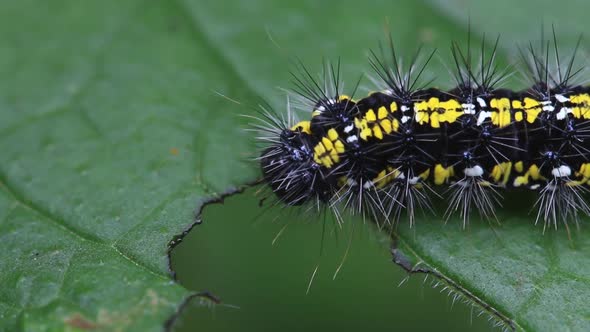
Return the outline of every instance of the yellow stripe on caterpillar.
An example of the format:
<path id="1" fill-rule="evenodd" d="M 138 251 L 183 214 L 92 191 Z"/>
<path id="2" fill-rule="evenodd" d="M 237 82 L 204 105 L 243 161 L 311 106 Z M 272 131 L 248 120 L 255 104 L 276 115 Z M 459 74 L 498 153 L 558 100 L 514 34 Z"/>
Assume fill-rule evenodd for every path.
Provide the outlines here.
<path id="1" fill-rule="evenodd" d="M 501 128 L 510 125 L 511 121 L 511 114 L 510 110 L 511 102 L 508 98 L 493 98 L 490 102 L 490 106 L 495 110 L 492 114 L 492 123 L 497 126 Z"/>
<path id="2" fill-rule="evenodd" d="M 388 113 L 387 109 L 383 106 L 382 106 L 378 108 L 378 113 L 377 118 L 381 120 L 387 118 L 388 114 Z"/>
<path id="3" fill-rule="evenodd" d="M 331 128 L 332 129 L 328 130 L 327 136 L 321 138 L 321 140 L 314 148 L 314 160 L 317 164 L 330 168 L 335 164 L 340 163 L 340 153 L 345 152 L 345 146 L 339 138 L 339 134 L 335 129 Z"/>
<path id="4" fill-rule="evenodd" d="M 499 184 L 506 185 L 510 177 L 511 172 L 512 168 L 512 162 L 503 162 L 495 165 L 492 170 L 490 174 L 491 177 L 494 183 Z"/>
<path id="5" fill-rule="evenodd" d="M 370 122 L 375 122 L 377 118 L 375 114 L 373 109 L 369 109 L 366 113 L 364 118 L 368 121 L 366 122 L 372 123 Z"/>
<path id="6" fill-rule="evenodd" d="M 398 110 L 397 103 L 395 102 L 391 102 L 390 107 L 390 112 L 393 113 L 397 111 Z"/>
<path id="7" fill-rule="evenodd" d="M 524 165 L 522 161 L 519 161 L 514 164 L 514 168 L 516 172 L 521 173 L 524 171 Z"/>
<path id="8" fill-rule="evenodd" d="M 380 124 L 381 128 L 385 131 L 386 134 L 388 134 L 392 132 L 392 124 L 390 120 L 386 119 L 382 120 L 381 120 Z"/>
<path id="9" fill-rule="evenodd" d="M 311 134 L 311 131 L 310 126 L 311 122 L 309 121 L 301 121 L 291 127 L 291 130 L 293 131 L 302 130 L 300 131 L 308 134 Z"/>
<path id="10" fill-rule="evenodd" d="M 440 128 L 440 123 L 452 123 L 456 122 L 458 118 L 464 114 L 462 107 L 458 100 L 452 99 L 441 102 L 438 97 L 433 97 L 428 100 L 416 103 L 414 108 L 415 112 L 415 120 L 420 124 L 428 124 L 433 128 Z"/>
<path id="11" fill-rule="evenodd" d="M 434 172 L 433 177 L 434 175 L 434 181 L 435 185 L 441 185 L 448 182 L 448 179 L 452 177 L 454 175 L 454 171 L 453 166 L 450 166 L 446 168 L 441 165 L 443 164 L 436 164 L 434 168 Z"/>
<path id="12" fill-rule="evenodd" d="M 517 176 L 514 180 L 513 185 L 515 187 L 519 187 L 523 185 L 527 185 L 529 184 L 531 180 L 537 181 L 541 180 L 545 181 L 547 179 L 541 175 L 540 172 L 539 167 L 534 164 L 529 167 L 529 168 L 525 174 L 521 176 Z"/>

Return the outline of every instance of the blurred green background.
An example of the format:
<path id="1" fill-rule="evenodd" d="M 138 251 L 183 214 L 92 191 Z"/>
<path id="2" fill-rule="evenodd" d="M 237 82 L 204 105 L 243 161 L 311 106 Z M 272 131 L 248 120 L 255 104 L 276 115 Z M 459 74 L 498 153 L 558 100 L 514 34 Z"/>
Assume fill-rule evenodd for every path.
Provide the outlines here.
<path id="1" fill-rule="evenodd" d="M 222 300 L 224 304 L 216 305 L 206 299 L 189 305 L 176 324 L 176 331 L 360 331 L 487 331 L 493 328 L 486 315 L 478 316 L 479 311 L 450 296 L 442 287 L 433 288 L 436 280 L 423 274 L 409 275 L 391 261 L 388 238 L 369 224 L 363 224 L 359 219 L 355 227 L 350 223 L 343 229 L 336 229 L 331 219 L 327 220 L 322 253 L 320 257 L 322 222 L 315 216 L 298 215 L 279 207 L 270 209 L 259 208 L 253 189 L 245 193 L 233 196 L 223 203 L 206 206 L 203 216 L 204 222 L 196 227 L 174 251 L 173 264 L 181 283 L 192 289 L 201 290 L 203 286 Z M 336 280 L 332 278 L 346 251 L 350 240 L 350 249 Z M 305 293 L 311 276 L 318 263 L 319 267 L 309 293 Z M 285 224 L 289 224 L 273 246 L 272 242 Z"/>

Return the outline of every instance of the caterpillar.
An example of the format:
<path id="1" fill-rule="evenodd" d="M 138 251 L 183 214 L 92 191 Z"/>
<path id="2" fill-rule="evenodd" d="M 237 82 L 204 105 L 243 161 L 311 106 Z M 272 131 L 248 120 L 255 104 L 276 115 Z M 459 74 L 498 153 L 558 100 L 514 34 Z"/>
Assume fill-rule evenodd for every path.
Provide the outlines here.
<path id="1" fill-rule="evenodd" d="M 552 40 L 542 41 L 540 50 L 531 45 L 519 51 L 529 84 L 528 88 L 516 91 L 500 87 L 506 78 L 513 74 L 512 69 L 500 70 L 496 60 L 499 38 L 495 40 L 492 51 L 486 52 L 484 35 L 478 59 L 474 59 L 469 43 L 464 51 L 453 41 L 450 48 L 454 62 L 451 71 L 456 87 L 447 91 L 428 86 L 422 77 L 435 52 L 430 53 L 423 62 L 420 48 L 405 72 L 390 36 L 388 46 L 370 52 L 369 61 L 380 89 L 359 99 L 354 98 L 359 82 L 349 95 L 341 93 L 340 64 L 328 65 L 319 81 L 300 63 L 299 74 L 293 74 L 295 91 L 310 116 L 306 119 L 296 122 L 289 106 L 289 115 L 286 120 L 265 107 L 261 112 L 260 140 L 267 144 L 258 158 L 263 178 L 280 202 L 290 206 L 327 205 L 339 215 L 342 209 L 372 217 L 392 224 L 398 221 L 405 210 L 412 226 L 418 210 L 433 210 L 432 197 L 446 198 L 449 204 L 444 217 L 459 213 L 465 227 L 474 209 L 485 219 L 495 218 L 504 191 L 529 190 L 537 193 L 535 222 L 544 221 L 544 227 L 577 220 L 580 214 L 590 215 L 590 208 L 584 198 L 590 183 L 590 87 L 577 83 L 581 70 L 574 65 L 580 39 L 573 53 L 565 63 L 561 59 L 554 31 Z"/>

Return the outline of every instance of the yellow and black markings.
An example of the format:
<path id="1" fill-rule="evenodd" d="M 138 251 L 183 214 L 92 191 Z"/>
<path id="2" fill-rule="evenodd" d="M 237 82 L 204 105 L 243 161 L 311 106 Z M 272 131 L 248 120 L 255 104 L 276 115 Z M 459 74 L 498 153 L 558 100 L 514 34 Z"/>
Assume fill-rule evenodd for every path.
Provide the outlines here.
<path id="1" fill-rule="evenodd" d="M 371 136 L 381 141 L 385 135 L 397 131 L 399 127 L 399 121 L 391 115 L 398 110 L 396 102 L 391 102 L 388 108 L 385 106 L 381 106 L 378 108 L 376 113 L 372 108 L 367 111 L 361 119 L 355 118 L 354 122 L 355 126 L 358 130 L 359 135 L 362 140 L 367 141 Z"/>
<path id="2" fill-rule="evenodd" d="M 415 117 L 416 122 L 421 125 L 426 124 L 430 125 L 433 128 L 440 128 L 441 123 L 455 123 L 459 117 L 465 114 L 461 104 L 458 100 L 454 99 L 444 101 L 440 101 L 438 97 L 432 97 L 427 100 L 419 102 L 414 105 Z"/>
<path id="3" fill-rule="evenodd" d="M 346 149 L 346 144 L 361 140 L 364 147 L 374 141 L 382 141 L 389 135 L 399 131 L 403 118 L 411 115 L 412 121 L 408 126 L 424 126 L 435 129 L 441 128 L 442 124 L 454 124 L 463 116 L 472 116 L 477 126 L 485 123 L 493 128 L 504 128 L 513 124 L 527 123 L 530 128 L 538 125 L 541 112 L 561 112 L 561 118 L 568 114 L 577 119 L 590 119 L 590 93 L 580 93 L 570 95 L 558 95 L 554 101 L 538 100 L 526 95 L 507 97 L 478 98 L 472 103 L 465 103 L 456 98 L 442 98 L 437 96 L 425 97 L 411 104 L 401 104 L 395 101 L 381 102 L 373 102 L 356 116 L 341 135 L 333 128 L 329 129 L 326 136 L 321 138 L 314 148 L 314 162 L 327 168 L 331 168 L 340 162 Z M 526 168 L 524 159 L 496 161 L 483 172 L 486 182 L 504 187 L 521 187 L 548 180 L 540 168 L 540 164 L 528 162 Z M 431 181 L 435 185 L 445 185 L 456 180 L 458 170 L 455 164 L 434 163 L 428 170 L 420 175 L 421 180 Z M 371 180 L 377 188 L 383 188 L 401 175 L 400 171 L 394 167 L 387 167 Z M 590 184 L 590 163 L 584 163 L 575 173 L 575 178 L 570 181 L 570 185 Z M 301 121 L 291 129 L 310 134 L 310 121 Z M 347 96 L 341 95 L 338 101 L 353 100 Z M 366 98 L 376 98 L 375 93 Z M 364 103 L 363 99 L 354 102 Z M 519 142 L 507 143 L 517 145 Z"/>
<path id="4" fill-rule="evenodd" d="M 309 121 L 301 121 L 299 122 L 293 126 L 291 128 L 292 131 L 296 131 L 298 130 L 307 134 L 311 134 L 311 128 L 310 130 L 311 122 Z"/>
<path id="5" fill-rule="evenodd" d="M 339 138 L 338 132 L 334 129 L 329 129 L 326 137 L 322 137 L 320 142 L 314 147 L 314 161 L 318 164 L 323 166 L 327 168 L 331 168 L 334 165 L 340 162 L 340 154 L 345 153 L 345 147 L 343 143 Z"/>
<path id="6" fill-rule="evenodd" d="M 504 162 L 494 165 L 490 174 L 491 179 L 494 183 L 503 185 L 504 187 L 508 182 L 509 181 L 512 169 L 512 162 Z"/>
<path id="7" fill-rule="evenodd" d="M 531 164 L 526 172 L 522 175 L 516 177 L 512 185 L 515 187 L 519 187 L 529 185 L 535 181 L 546 180 L 546 178 L 541 175 L 539 167 L 535 164 Z"/>
<path id="8" fill-rule="evenodd" d="M 579 119 L 590 119 L 590 95 L 587 93 L 581 93 L 583 94 L 578 94 L 570 96 L 569 101 L 573 104 L 572 111 L 574 118 Z"/>
<path id="9" fill-rule="evenodd" d="M 575 174 L 576 180 L 572 180 L 568 182 L 568 185 L 572 186 L 576 186 L 589 185 L 590 183 L 590 163 L 583 163 L 580 167 L 578 171 L 575 172 Z"/>
<path id="10" fill-rule="evenodd" d="M 447 184 L 450 178 L 454 176 L 454 170 L 453 166 L 444 167 L 442 164 L 437 164 L 434 166 L 433 177 L 433 181 L 435 185 L 440 185 Z"/>

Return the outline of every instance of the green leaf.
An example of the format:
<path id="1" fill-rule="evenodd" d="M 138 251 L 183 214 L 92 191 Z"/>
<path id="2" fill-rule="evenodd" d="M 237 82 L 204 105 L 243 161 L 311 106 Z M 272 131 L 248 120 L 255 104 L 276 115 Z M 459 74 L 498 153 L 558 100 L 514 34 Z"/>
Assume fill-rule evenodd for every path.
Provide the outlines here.
<path id="1" fill-rule="evenodd" d="M 191 293 L 173 281 L 168 269 L 168 242 L 193 224 L 193 213 L 205 199 L 218 196 L 258 176 L 256 166 L 245 162 L 253 151 L 239 113 L 253 114 L 252 108 L 262 97 L 281 110 L 285 99 L 275 86 L 288 87 L 287 60 L 297 55 L 310 65 L 318 64 L 323 56 L 342 57 L 348 82 L 367 70 L 365 54 L 383 34 L 382 24 L 387 19 L 403 55 L 411 54 L 419 42 L 446 50 L 450 39 L 464 39 L 466 18 L 460 5 L 442 4 L 438 7 L 413 2 L 319 3 L 314 1 L 287 3 L 264 1 L 206 2 L 174 0 L 140 1 L 88 1 L 58 0 L 47 2 L 28 0 L 1 3 L 0 10 L 0 183 L 0 330 L 159 330 Z M 423 221 L 416 229 L 400 231 L 400 250 L 411 261 L 421 260 L 426 264 L 522 328 L 547 329 L 564 326 L 573 330 L 587 327 L 588 311 L 581 300 L 588 291 L 588 281 L 584 277 L 584 236 L 575 236 L 572 245 L 559 233 L 542 235 L 539 228 L 532 227 L 530 217 L 520 216 L 507 221 L 499 233 L 503 242 L 495 241 L 489 227 L 475 224 L 468 232 L 438 225 L 438 221 Z M 550 10 L 529 0 L 520 9 L 507 2 L 472 6 L 473 31 L 502 32 L 505 41 L 534 39 L 542 12 L 563 25 L 564 44 L 571 45 L 581 27 L 572 24 L 588 10 L 580 4 L 571 13 L 556 5 Z M 430 68 L 445 83 L 446 68 L 438 62 Z M 215 92 L 243 103 L 236 105 Z"/>
<path id="2" fill-rule="evenodd" d="M 238 128 L 240 119 L 226 101 L 215 96 L 213 89 L 222 90 L 240 100 L 248 100 L 250 92 L 214 49 L 181 3 L 172 1 L 48 1 L 5 2 L 1 5 L 0 100 L 0 296 L 0 330 L 42 330 L 87 329 L 147 331 L 160 329 L 190 293 L 173 281 L 168 269 L 168 242 L 192 223 L 199 202 L 255 176 L 254 170 L 244 163 L 227 163 L 242 157 L 237 152 L 250 150 Z"/>

